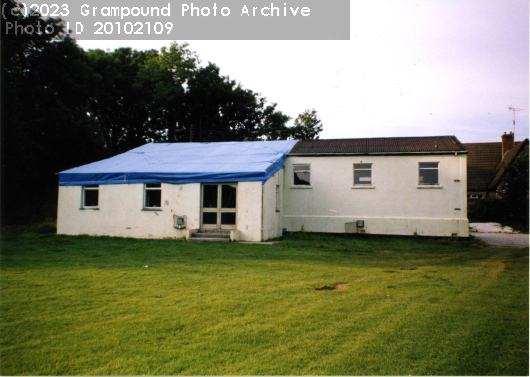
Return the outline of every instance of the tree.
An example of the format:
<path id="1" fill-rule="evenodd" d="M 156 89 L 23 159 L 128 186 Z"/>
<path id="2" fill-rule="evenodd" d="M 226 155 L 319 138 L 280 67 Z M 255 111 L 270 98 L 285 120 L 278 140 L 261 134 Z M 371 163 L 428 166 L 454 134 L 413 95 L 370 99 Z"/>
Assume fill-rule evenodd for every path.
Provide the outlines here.
<path id="1" fill-rule="evenodd" d="M 111 52 L 96 50 L 85 52 L 69 36 L 60 18 L 25 17 L 15 1 L 8 0 L 3 4 L 2 53 L 2 83 L 8 94 L 3 93 L 2 162 L 2 196 L 5 212 L 2 220 L 9 222 L 29 221 L 55 216 L 57 199 L 57 172 L 120 153 L 148 142 L 253 140 L 263 139 L 272 140 L 292 138 L 294 130 L 297 138 L 313 138 L 322 130 L 314 112 L 300 115 L 295 127 L 289 128 L 285 125 L 291 118 L 276 109 L 277 104 L 267 105 L 265 97 L 220 74 L 220 69 L 213 62 L 202 68 L 197 54 L 189 50 L 188 45 L 175 43 L 161 50 L 137 51 L 130 48 L 121 48 Z M 5 26 L 16 23 L 26 30 L 34 30 L 29 34 Z"/>
<path id="2" fill-rule="evenodd" d="M 505 211 L 512 220 L 528 225 L 529 217 L 529 158 L 528 147 L 524 152 L 520 153 L 510 164 L 506 170 L 503 179 L 502 188 Z"/>
<path id="3" fill-rule="evenodd" d="M 151 52 L 140 52 L 127 48 L 120 48 L 113 52 L 107 53 L 102 50 L 92 50 L 88 52 L 88 62 L 96 74 L 95 87 L 89 99 L 90 113 L 98 125 L 106 147 L 112 155 L 145 143 L 144 137 L 146 133 L 146 122 L 148 114 L 145 103 L 150 101 L 142 86 L 136 82 L 138 71 Z"/>
<path id="4" fill-rule="evenodd" d="M 208 141 L 255 140 L 260 125 L 261 117 L 260 111 L 264 104 L 264 100 L 251 90 L 245 89 L 228 77 L 220 75 L 220 68 L 210 62 L 206 67 L 200 67 L 188 82 L 188 92 L 186 103 L 188 110 L 188 116 L 186 122 L 186 127 L 189 131 L 190 141 Z"/>
<path id="5" fill-rule="evenodd" d="M 291 129 L 287 127 L 287 123 L 291 118 L 280 111 L 276 110 L 277 103 L 273 103 L 273 104 L 266 107 L 263 111 L 261 115 L 262 122 L 259 131 L 259 139 L 266 140 L 285 140 L 291 137 Z"/>
<path id="6" fill-rule="evenodd" d="M 315 109 L 311 110 L 306 110 L 298 116 L 295 120 L 295 126 L 291 128 L 291 138 L 298 140 L 305 140 L 318 139 L 318 134 L 323 131 L 323 126 L 321 120 L 317 118 L 317 113 Z"/>
<path id="7" fill-rule="evenodd" d="M 86 63 L 84 51 L 68 36 L 59 19 L 36 16 L 25 17 L 15 1 L 7 1 L 2 13 L 6 18 L 2 32 L 2 72 L 3 88 L 9 92 L 3 94 L 2 151 L 3 155 L 2 190 L 4 214 L 2 220 L 8 222 L 30 221 L 35 217 L 52 216 L 56 213 L 57 183 L 56 173 L 67 168 L 88 163 L 103 156 L 99 136 L 93 120 L 88 116 L 88 97 L 94 77 L 93 72 Z M 18 29 L 4 27 L 8 23 L 22 25 L 30 33 L 22 33 Z"/>
<path id="8" fill-rule="evenodd" d="M 186 103 L 188 81 L 197 72 L 197 65 L 200 61 L 196 53 L 189 50 L 187 44 L 172 43 L 169 48 L 163 47 L 159 53 L 150 54 L 148 58 L 138 71 L 137 82 L 140 87 L 147 88 L 152 95 L 148 96 L 150 100 L 146 104 L 148 111 L 148 119 L 149 125 L 146 132 L 147 140 L 152 141 L 158 141 L 171 142 L 188 140 L 185 127 L 186 119 L 188 113 Z"/>

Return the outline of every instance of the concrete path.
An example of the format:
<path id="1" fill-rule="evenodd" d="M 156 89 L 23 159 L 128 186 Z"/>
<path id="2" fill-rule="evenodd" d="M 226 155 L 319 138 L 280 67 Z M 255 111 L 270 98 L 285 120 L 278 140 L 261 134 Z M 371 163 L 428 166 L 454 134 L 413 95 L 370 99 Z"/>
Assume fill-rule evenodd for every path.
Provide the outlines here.
<path id="1" fill-rule="evenodd" d="M 518 234 L 496 233 L 471 233 L 470 235 L 477 238 L 481 240 L 489 246 L 517 247 L 529 247 L 529 234 Z"/>
<path id="2" fill-rule="evenodd" d="M 478 232 L 479 233 L 514 233 L 518 234 L 520 232 L 514 231 L 512 227 L 507 226 L 503 226 L 499 223 L 488 222 L 490 223 L 469 223 L 470 232 L 474 233 Z"/>
<path id="3" fill-rule="evenodd" d="M 498 223 L 470 223 L 470 235 L 479 239 L 489 246 L 504 247 L 529 247 L 529 234 L 521 234 L 515 231 L 510 227 L 505 226 L 505 227 Z"/>

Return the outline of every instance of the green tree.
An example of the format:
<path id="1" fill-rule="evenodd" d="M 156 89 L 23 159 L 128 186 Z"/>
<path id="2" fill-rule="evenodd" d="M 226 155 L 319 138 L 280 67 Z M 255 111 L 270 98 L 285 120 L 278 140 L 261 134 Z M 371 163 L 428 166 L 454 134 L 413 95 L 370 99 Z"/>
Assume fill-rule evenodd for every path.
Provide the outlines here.
<path id="1" fill-rule="evenodd" d="M 214 64 L 210 63 L 205 67 L 199 68 L 188 83 L 188 93 L 186 103 L 188 110 L 188 117 L 186 123 L 190 140 L 197 141 L 255 140 L 257 132 L 260 126 L 261 117 L 260 110 L 264 104 L 264 100 L 260 99 L 259 95 L 250 90 L 243 88 L 229 77 L 221 76 L 219 68 Z"/>
<path id="2" fill-rule="evenodd" d="M 148 99 L 145 103 L 148 113 L 148 118 L 146 124 L 146 136 L 148 141 L 162 141 L 166 142 L 187 141 L 185 125 L 188 112 L 186 104 L 187 97 L 187 83 L 197 70 L 197 65 L 200 61 L 196 53 L 191 51 L 186 44 L 172 43 L 169 48 L 163 47 L 159 53 L 152 52 L 139 69 L 136 80 L 138 87 L 149 93 Z"/>
<path id="3" fill-rule="evenodd" d="M 85 59 L 85 54 L 67 34 L 59 19 L 36 16 L 25 17 L 15 1 L 7 1 L 3 10 L 4 19 L 2 31 L 2 67 L 3 101 L 2 150 L 3 158 L 2 191 L 4 215 L 2 220 L 8 222 L 30 221 L 35 217 L 52 216 L 56 213 L 57 183 L 56 173 L 69 167 L 81 165 L 104 156 L 94 121 L 87 115 L 89 95 L 94 76 Z M 32 33 L 21 33 L 19 28 L 9 28 L 5 26 L 16 23 Z"/>
<path id="4" fill-rule="evenodd" d="M 273 103 L 272 105 L 266 106 L 261 115 L 262 121 L 261 126 L 259 130 L 259 139 L 268 140 L 285 140 L 291 138 L 291 128 L 287 128 L 287 123 L 291 118 L 280 111 L 276 110 L 277 103 Z"/>
<path id="5" fill-rule="evenodd" d="M 61 19 L 34 17 L 25 17 L 15 1 L 7 0 L 3 6 L 4 23 L 2 29 L 2 72 L 3 100 L 2 152 L 3 156 L 2 191 L 4 210 L 3 220 L 10 222 L 30 221 L 45 216 L 54 216 L 56 212 L 57 180 L 55 173 L 125 151 L 148 142 L 252 140 L 265 139 L 270 140 L 285 139 L 293 137 L 302 138 L 314 138 L 322 128 L 314 112 L 300 115 L 295 127 L 289 128 L 285 125 L 291 118 L 276 109 L 276 104 L 267 105 L 265 98 L 220 74 L 220 70 L 214 63 L 200 68 L 198 54 L 189 50 L 188 45 L 175 43 L 161 50 L 137 51 L 130 48 L 121 48 L 111 52 L 99 50 L 83 51 L 65 30 Z M 34 30 L 31 34 L 19 33 L 20 27 Z M 16 22 L 19 28 L 6 27 Z M 312 116 L 317 120 L 312 124 Z"/>
<path id="6" fill-rule="evenodd" d="M 306 110 L 298 116 L 295 120 L 295 126 L 291 128 L 291 138 L 298 140 L 305 140 L 318 139 L 318 134 L 323 131 L 323 126 L 321 120 L 317 117 L 317 113 L 315 109 L 311 110 Z"/>

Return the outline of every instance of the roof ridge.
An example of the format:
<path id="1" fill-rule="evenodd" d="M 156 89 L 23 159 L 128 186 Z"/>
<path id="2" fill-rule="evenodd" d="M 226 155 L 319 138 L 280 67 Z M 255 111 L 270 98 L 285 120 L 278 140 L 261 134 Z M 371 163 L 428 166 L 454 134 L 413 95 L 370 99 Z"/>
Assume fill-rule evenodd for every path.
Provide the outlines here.
<path id="1" fill-rule="evenodd" d="M 430 138 L 453 138 L 457 140 L 458 140 L 455 135 L 439 135 L 435 136 L 408 136 L 378 137 L 374 137 L 352 138 L 338 138 L 322 139 L 300 140 L 305 142 L 324 141 L 328 141 L 351 140 L 357 140 L 390 139 L 407 139 Z"/>

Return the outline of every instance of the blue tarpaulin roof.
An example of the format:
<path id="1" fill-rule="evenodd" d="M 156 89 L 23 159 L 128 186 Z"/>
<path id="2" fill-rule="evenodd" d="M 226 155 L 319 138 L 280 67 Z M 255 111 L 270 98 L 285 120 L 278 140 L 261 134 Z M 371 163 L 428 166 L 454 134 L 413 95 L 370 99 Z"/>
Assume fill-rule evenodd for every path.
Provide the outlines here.
<path id="1" fill-rule="evenodd" d="M 287 154 L 297 141 L 293 140 L 279 141 L 194 143 L 155 143 L 147 144 L 111 158 L 68 170 L 59 173 L 59 186 L 76 185 L 120 184 L 135 183 L 172 183 L 176 184 L 204 182 L 225 182 L 258 181 L 265 182 L 281 168 Z"/>

